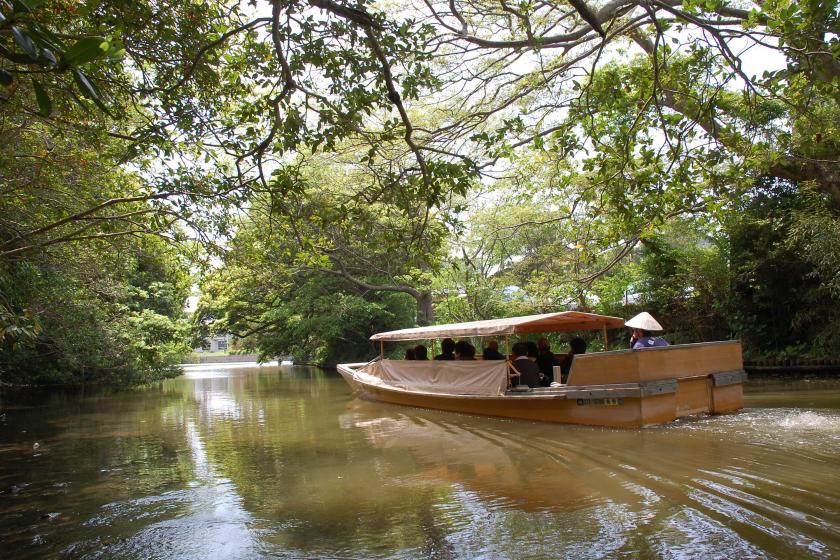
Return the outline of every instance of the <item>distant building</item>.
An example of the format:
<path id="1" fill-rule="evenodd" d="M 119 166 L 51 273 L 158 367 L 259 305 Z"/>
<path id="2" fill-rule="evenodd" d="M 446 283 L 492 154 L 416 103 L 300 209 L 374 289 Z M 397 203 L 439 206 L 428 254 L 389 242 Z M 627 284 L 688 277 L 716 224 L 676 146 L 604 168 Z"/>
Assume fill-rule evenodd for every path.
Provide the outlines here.
<path id="1" fill-rule="evenodd" d="M 215 335 L 205 338 L 201 347 L 194 350 L 197 352 L 219 352 L 223 351 L 225 352 L 229 350 L 232 344 L 234 337 L 230 334 L 225 334 L 223 335 Z"/>

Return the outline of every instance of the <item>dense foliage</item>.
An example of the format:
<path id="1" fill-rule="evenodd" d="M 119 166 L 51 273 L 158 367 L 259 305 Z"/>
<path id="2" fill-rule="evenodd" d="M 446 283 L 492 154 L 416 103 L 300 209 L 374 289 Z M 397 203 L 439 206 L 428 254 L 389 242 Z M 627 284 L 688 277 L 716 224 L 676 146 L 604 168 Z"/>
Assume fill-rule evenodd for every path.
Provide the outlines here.
<path id="1" fill-rule="evenodd" d="M 115 115 L 121 99 L 117 90 L 93 85 L 93 75 L 103 79 L 103 68 L 110 68 L 110 78 L 119 78 L 119 67 L 112 66 L 119 49 L 99 47 L 107 40 L 84 33 L 97 31 L 97 23 L 72 18 L 73 3 L 57 3 L 46 8 L 31 0 L 2 6 L 4 35 L 0 55 L 6 59 L 4 86 L 0 93 L 0 338 L 0 383 L 139 383 L 174 374 L 185 352 L 189 326 L 183 310 L 190 287 L 189 265 L 178 246 L 186 240 L 177 220 L 185 216 L 140 173 L 146 162 L 122 130 L 136 122 L 137 112 Z M 46 26 L 45 14 L 51 23 L 65 32 L 58 36 Z"/>
<path id="2" fill-rule="evenodd" d="M 140 199 L 122 204 L 119 212 L 90 215 L 74 221 L 66 220 L 67 215 L 80 215 L 107 200 L 132 197 L 143 187 L 138 177 L 121 169 L 108 155 L 114 144 L 99 134 L 61 134 L 60 130 L 8 114 L 0 116 L 0 127 L 5 141 L 0 151 L 0 174 L 4 188 L 0 204 L 0 239 L 7 252 L 0 261 L 0 328 L 0 379 L 4 382 L 142 382 L 170 374 L 186 350 L 187 324 L 182 310 L 190 287 L 186 263 L 165 234 L 172 221 Z"/>
<path id="3" fill-rule="evenodd" d="M 366 339 L 373 330 L 390 330 L 430 316 L 432 300 L 429 285 L 432 267 L 441 259 L 440 247 L 445 232 L 423 208 L 406 213 L 384 202 L 387 196 L 375 202 L 357 198 L 350 187 L 359 178 L 349 169 L 342 175 L 334 162 L 318 160 L 300 164 L 299 181 L 307 186 L 301 195 L 291 193 L 284 198 L 261 197 L 254 200 L 224 255 L 223 266 L 205 276 L 201 298 L 193 320 L 199 332 L 233 333 L 241 339 L 240 344 L 268 357 L 291 354 L 301 361 L 332 364 L 369 354 L 372 348 Z"/>
<path id="4" fill-rule="evenodd" d="M 189 277 L 184 272 L 184 263 L 165 243 L 151 239 L 113 243 L 72 244 L 32 258 L 6 263 L 0 271 L 4 311 L 15 315 L 7 318 L 0 356 L 1 381 L 13 383 L 84 383 L 89 382 L 132 383 L 145 382 L 176 373 L 173 365 L 179 363 L 185 352 L 189 326 L 184 316 L 183 307 L 189 288 Z"/>
<path id="5" fill-rule="evenodd" d="M 838 2 L 655 1 L 482 3 L 439 0 L 387 3 L 304 0 L 236 1 L 0 0 L 0 276 L 4 379 L 26 380 L 40 375 L 71 379 L 147 377 L 166 370 L 183 347 L 178 318 L 187 280 L 178 254 L 195 248 L 186 231 L 205 251 L 192 262 L 208 271 L 195 332 L 231 330 L 264 355 L 292 353 L 321 362 L 365 354 L 371 330 L 442 320 L 463 320 L 574 307 L 626 315 L 643 306 L 661 315 L 676 341 L 741 336 L 755 354 L 787 352 L 836 353 L 837 227 L 840 204 L 840 51 Z"/>
<path id="6" fill-rule="evenodd" d="M 821 197 L 813 193 L 799 193 L 788 184 L 765 186 L 744 202 L 732 218 L 729 228 L 732 275 L 732 299 L 729 308 L 732 328 L 744 341 L 751 354 L 796 357 L 804 355 L 837 356 L 840 350 L 840 219 Z"/>
<path id="7" fill-rule="evenodd" d="M 837 272 L 840 268 L 840 219 L 830 200 L 823 193 L 767 178 L 746 189 L 743 197 L 714 214 L 702 213 L 671 219 L 657 228 L 649 228 L 637 244 L 616 263 L 610 250 L 597 254 L 598 243 L 585 247 L 575 241 L 579 229 L 569 223 L 545 219 L 545 199 L 531 207 L 531 220 L 522 220 L 523 200 L 483 211 L 472 224 L 481 229 L 474 233 L 458 266 L 473 273 L 453 281 L 439 296 L 441 314 L 452 308 L 450 293 L 460 291 L 457 320 L 578 308 L 626 318 L 646 309 L 661 320 L 669 340 L 680 343 L 738 338 L 743 341 L 747 358 L 776 357 L 833 356 L 840 355 Z"/>

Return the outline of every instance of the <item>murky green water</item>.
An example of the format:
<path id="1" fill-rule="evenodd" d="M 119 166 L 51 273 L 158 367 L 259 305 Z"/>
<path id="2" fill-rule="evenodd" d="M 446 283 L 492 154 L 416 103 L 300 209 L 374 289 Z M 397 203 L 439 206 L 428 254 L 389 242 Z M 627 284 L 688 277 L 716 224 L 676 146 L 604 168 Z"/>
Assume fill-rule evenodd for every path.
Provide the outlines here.
<path id="1" fill-rule="evenodd" d="M 192 367 L 185 376 L 146 390 L 103 395 L 4 395 L 0 420 L 0 556 L 7 558 L 568 558 L 840 558 L 840 382 L 750 383 L 746 409 L 739 414 L 635 431 L 601 429 L 508 421 L 396 407 L 353 399 L 339 376 L 305 368 Z"/>

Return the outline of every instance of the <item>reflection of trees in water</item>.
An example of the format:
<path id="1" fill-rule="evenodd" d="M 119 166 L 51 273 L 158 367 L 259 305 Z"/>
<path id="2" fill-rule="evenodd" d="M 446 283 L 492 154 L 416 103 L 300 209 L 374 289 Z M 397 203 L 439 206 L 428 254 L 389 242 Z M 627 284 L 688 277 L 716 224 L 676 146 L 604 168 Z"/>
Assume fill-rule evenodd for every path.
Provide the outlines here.
<path id="1" fill-rule="evenodd" d="M 343 424 L 362 429 L 371 443 L 382 449 L 397 449 L 409 452 L 417 465 L 416 478 L 432 481 L 473 492 L 497 506 L 510 507 L 532 511 L 548 508 L 573 508 L 586 507 L 596 495 L 569 465 L 569 461 L 545 450 L 535 451 L 531 442 L 511 438 L 511 434 L 503 431 L 471 426 L 472 418 L 460 425 L 456 423 L 459 416 L 441 417 L 428 410 L 421 418 L 401 409 L 386 416 L 378 409 L 365 410 L 366 403 L 359 403 L 355 411 L 342 418 Z"/>
<path id="2" fill-rule="evenodd" d="M 195 402 L 194 411 L 207 458 L 218 474 L 230 479 L 241 499 L 243 507 L 254 517 L 268 520 L 278 530 L 268 530 L 264 540 L 282 549 L 332 552 L 336 543 L 346 543 L 354 555 L 365 549 L 376 554 L 389 554 L 399 550 L 445 550 L 445 535 L 450 534 L 451 526 L 435 512 L 444 497 L 441 488 L 426 483 L 405 484 L 414 471 L 414 464 L 405 453 L 384 454 L 370 445 L 359 431 L 341 430 L 336 425 L 337 407 L 346 406 L 347 388 L 340 378 L 311 370 L 293 375 L 246 375 L 224 379 L 198 379 L 185 399 Z"/>
<path id="3" fill-rule="evenodd" d="M 142 391 L 129 391 L 113 393 L 88 391 L 87 395 L 55 394 L 40 402 L 30 402 L 31 408 L 18 409 L 8 415 L 9 422 L 2 424 L 7 431 L 1 440 L 9 444 L 31 448 L 34 442 L 39 442 L 38 469 L 53 473 L 109 472 L 118 469 L 135 482 L 133 488 L 150 489 L 169 483 L 190 479 L 189 462 L 179 463 L 176 458 L 185 450 L 183 430 L 174 430 L 170 419 L 162 411 L 182 408 L 180 394 L 154 388 L 148 388 Z M 116 492 L 121 495 L 123 489 L 117 487 Z"/>
<path id="4" fill-rule="evenodd" d="M 0 468 L 5 516 L 0 519 L 0 539 L 13 550 L 29 546 L 35 534 L 43 535 L 56 554 L 72 543 L 79 556 L 103 550 L 142 557 L 164 542 L 181 551 L 209 550 L 221 534 L 243 540 L 235 550 L 331 557 L 521 557 L 664 556 L 671 549 L 688 557 L 708 555 L 794 557 L 808 550 L 840 550 L 837 438 L 840 434 L 838 410 L 749 409 L 737 414 L 645 430 L 615 430 L 508 421 L 407 408 L 352 399 L 342 379 L 308 369 L 291 375 L 267 368 L 258 375 L 246 372 L 170 381 L 139 391 L 78 398 L 66 395 L 7 410 L 7 421 L 0 424 Z M 38 517 L 47 510 L 63 514 L 47 523 Z"/>
<path id="5" fill-rule="evenodd" d="M 763 381 L 758 384 L 751 378 L 745 393 L 745 405 L 748 409 L 753 408 L 786 408 L 794 410 L 801 408 L 825 412 L 830 414 L 836 412 L 840 403 L 840 380 L 791 380 Z"/>
<path id="6" fill-rule="evenodd" d="M 0 423 L 0 476 L 4 489 L 3 508 L 5 514 L 0 521 L 0 540 L 7 551 L 30 548 L 34 539 L 47 543 L 46 554 L 74 543 L 80 554 L 85 550 L 84 541 L 96 542 L 92 550 L 97 550 L 109 539 L 132 534 L 143 526 L 156 520 L 183 515 L 188 506 L 175 500 L 164 505 L 154 500 L 136 504 L 128 510 L 131 515 L 123 516 L 125 507 L 140 497 L 159 495 L 184 486 L 196 476 L 190 459 L 183 430 L 173 425 L 171 417 L 161 414 L 161 410 L 177 410 L 183 407 L 181 395 L 158 387 L 144 389 L 120 392 L 88 390 L 86 394 L 58 392 L 21 399 L 14 408 L 5 409 L 7 421 Z M 42 517 L 46 511 L 57 514 L 47 525 Z M 33 450 L 33 442 L 39 443 L 38 450 Z"/>

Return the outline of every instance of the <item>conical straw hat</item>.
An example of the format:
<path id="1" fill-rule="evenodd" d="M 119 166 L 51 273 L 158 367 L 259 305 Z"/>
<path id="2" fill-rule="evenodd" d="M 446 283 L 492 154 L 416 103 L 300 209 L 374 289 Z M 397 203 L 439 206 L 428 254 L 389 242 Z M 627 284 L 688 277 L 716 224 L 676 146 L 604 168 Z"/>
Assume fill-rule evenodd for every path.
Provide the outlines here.
<path id="1" fill-rule="evenodd" d="M 642 312 L 624 323 L 626 327 L 642 329 L 648 331 L 662 331 L 663 327 L 647 312 Z"/>

